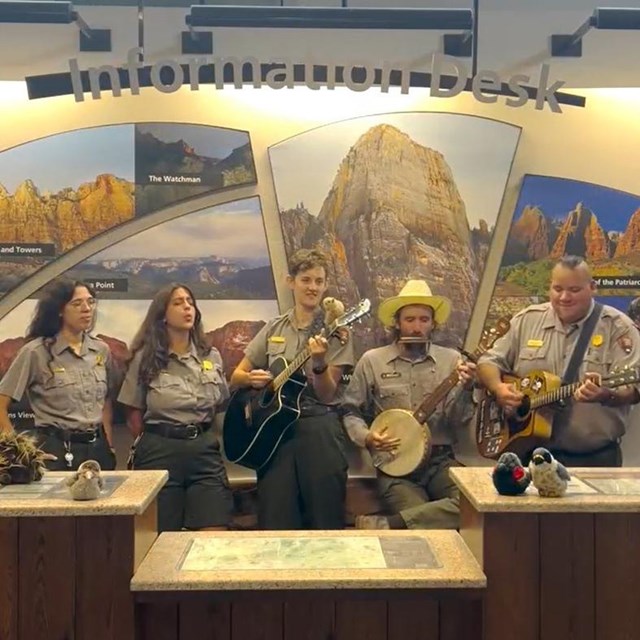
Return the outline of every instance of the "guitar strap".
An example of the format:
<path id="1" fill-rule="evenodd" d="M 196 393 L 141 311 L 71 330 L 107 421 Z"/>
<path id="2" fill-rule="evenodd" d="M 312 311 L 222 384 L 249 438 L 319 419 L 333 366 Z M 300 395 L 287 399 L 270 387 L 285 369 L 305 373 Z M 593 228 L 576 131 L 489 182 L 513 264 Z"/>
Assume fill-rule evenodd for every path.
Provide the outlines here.
<path id="1" fill-rule="evenodd" d="M 591 313 L 583 325 L 582 329 L 574 348 L 573 352 L 562 377 L 562 385 L 572 384 L 577 381 L 579 369 L 584 357 L 588 343 L 590 339 L 603 309 L 603 305 L 599 303 L 595 303 Z"/>
<path id="2" fill-rule="evenodd" d="M 562 385 L 571 384 L 577 381 L 579 370 L 585 354 L 588 343 L 591 337 L 602 311 L 603 306 L 599 303 L 595 303 L 592 312 L 584 323 L 580 334 L 575 345 L 573 352 L 562 376 Z M 561 429 L 567 422 L 571 413 L 571 402 L 568 406 L 563 403 L 560 403 L 561 410 L 555 414 L 553 421 L 553 430 Z"/>

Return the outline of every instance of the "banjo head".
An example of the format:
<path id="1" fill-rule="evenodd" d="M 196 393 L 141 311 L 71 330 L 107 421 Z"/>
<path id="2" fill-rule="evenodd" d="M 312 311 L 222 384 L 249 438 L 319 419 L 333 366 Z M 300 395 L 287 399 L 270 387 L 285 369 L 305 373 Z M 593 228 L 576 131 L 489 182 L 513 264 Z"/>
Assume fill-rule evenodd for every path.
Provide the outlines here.
<path id="1" fill-rule="evenodd" d="M 395 477 L 405 476 L 413 472 L 428 458 L 431 445 L 431 434 L 428 426 L 420 424 L 410 411 L 401 409 L 393 409 L 384 411 L 377 416 L 370 428 L 374 433 L 385 433 L 389 436 L 401 440 L 398 448 L 393 452 L 372 452 L 373 465 L 386 474 Z"/>

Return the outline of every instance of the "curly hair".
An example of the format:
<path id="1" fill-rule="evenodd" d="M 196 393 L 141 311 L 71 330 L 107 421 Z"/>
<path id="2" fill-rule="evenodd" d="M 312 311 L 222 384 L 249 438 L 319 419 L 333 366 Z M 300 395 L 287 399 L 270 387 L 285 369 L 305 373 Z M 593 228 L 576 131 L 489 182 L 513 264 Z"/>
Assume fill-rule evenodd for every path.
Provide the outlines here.
<path id="1" fill-rule="evenodd" d="M 87 283 L 64 278 L 59 278 L 50 282 L 43 290 L 43 294 L 36 306 L 26 337 L 27 342 L 37 338 L 52 339 L 57 335 L 63 327 L 62 312 L 64 308 L 72 299 L 76 288 L 82 287 L 87 289 L 94 298 L 95 293 L 92 287 Z M 95 323 L 95 315 L 91 329 Z"/>
<path id="2" fill-rule="evenodd" d="M 138 352 L 142 352 L 139 374 L 139 382 L 146 387 L 168 365 L 170 348 L 169 337 L 165 320 L 167 310 L 173 294 L 177 289 L 181 288 L 188 292 L 192 300 L 195 311 L 194 325 L 190 331 L 190 340 L 194 345 L 200 357 L 206 357 L 211 349 L 207 342 L 202 324 L 201 314 L 192 291 L 187 285 L 179 283 L 172 283 L 159 290 L 155 295 L 149 307 L 145 317 L 132 342 L 130 352 L 129 364 Z"/>
<path id="3" fill-rule="evenodd" d="M 63 328 L 62 310 L 72 300 L 75 290 L 80 287 L 87 289 L 95 299 L 95 293 L 92 287 L 87 283 L 66 278 L 57 278 L 44 287 L 43 293 L 37 304 L 26 335 L 26 342 L 41 338 L 48 355 L 48 366 L 53 377 L 52 364 L 54 359 L 52 349 L 58 334 Z M 92 324 L 89 330 L 94 328 L 97 316 L 94 311 Z"/>
<path id="4" fill-rule="evenodd" d="M 288 265 L 288 271 L 290 276 L 294 277 L 299 273 L 318 267 L 324 268 L 325 275 L 328 275 L 329 257 L 324 253 L 317 249 L 311 249 L 301 248 L 294 253 L 289 260 Z"/>

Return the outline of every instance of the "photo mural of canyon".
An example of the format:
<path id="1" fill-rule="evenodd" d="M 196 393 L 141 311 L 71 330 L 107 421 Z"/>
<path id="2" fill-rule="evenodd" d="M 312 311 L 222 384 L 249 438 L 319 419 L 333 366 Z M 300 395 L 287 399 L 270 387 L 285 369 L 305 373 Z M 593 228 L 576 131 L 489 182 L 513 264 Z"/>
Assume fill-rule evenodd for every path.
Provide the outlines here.
<path id="1" fill-rule="evenodd" d="M 160 287 L 173 282 L 188 283 L 197 299 L 247 300 L 253 299 L 270 300 L 277 299 L 259 199 L 249 198 L 201 210 L 164 222 L 130 237 L 93 256 L 67 272 L 68 277 L 93 282 L 104 299 L 150 299 Z"/>
<path id="2" fill-rule="evenodd" d="M 0 153 L 0 296 L 11 290 L 46 264 L 93 237 L 132 219 L 135 214 L 133 143 L 133 125 L 119 125 L 72 131 L 29 142 Z"/>
<path id="3" fill-rule="evenodd" d="M 499 315 L 514 313 L 534 302 L 547 301 L 550 273 L 554 262 L 563 255 L 569 254 L 583 256 L 591 266 L 598 286 L 598 299 L 625 312 L 631 299 L 640 294 L 640 196 L 589 183 L 554 177 L 525 175 L 506 245 L 487 320 L 488 324 Z"/>
<path id="4" fill-rule="evenodd" d="M 136 212 L 141 215 L 163 208 L 184 199 L 240 185 L 255 184 L 256 178 L 253 156 L 248 132 L 193 124 L 151 123 L 135 125 L 135 138 Z"/>
<path id="5" fill-rule="evenodd" d="M 318 247 L 331 255 L 330 292 L 349 306 L 368 296 L 375 310 L 382 299 L 397 294 L 408 278 L 426 279 L 433 292 L 452 298 L 452 318 L 439 330 L 438 341 L 453 346 L 462 346 L 474 305 L 500 204 L 520 132 L 519 128 L 489 120 L 452 114 L 412 113 L 361 118 L 329 125 L 277 144 L 270 152 L 287 256 L 301 247 Z M 357 352 L 381 343 L 385 335 L 373 319 L 355 328 Z"/>

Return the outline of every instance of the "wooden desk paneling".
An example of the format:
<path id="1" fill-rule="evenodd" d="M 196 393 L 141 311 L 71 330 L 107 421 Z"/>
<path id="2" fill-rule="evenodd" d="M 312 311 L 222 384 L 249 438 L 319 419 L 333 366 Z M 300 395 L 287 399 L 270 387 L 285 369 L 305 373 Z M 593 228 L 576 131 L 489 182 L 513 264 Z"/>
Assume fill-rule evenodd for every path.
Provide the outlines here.
<path id="1" fill-rule="evenodd" d="M 16 519 L 0 519 L 0 638 L 8 640 L 17 640 L 18 634 L 18 568 L 18 524 Z"/>
<path id="2" fill-rule="evenodd" d="M 461 534 L 480 563 L 487 577 L 484 618 L 485 640 L 638 640 L 640 636 L 640 611 L 637 595 L 640 590 L 640 513 L 552 513 L 477 512 L 463 494 L 461 498 Z"/>
<path id="3" fill-rule="evenodd" d="M 181 592 L 136 594 L 137 640 L 192 640 L 196 637 L 202 640 L 423 640 L 482 640 L 482 593 L 455 590 L 412 593 L 402 590 L 376 590 L 343 593 L 326 591 L 193 593 Z"/>

